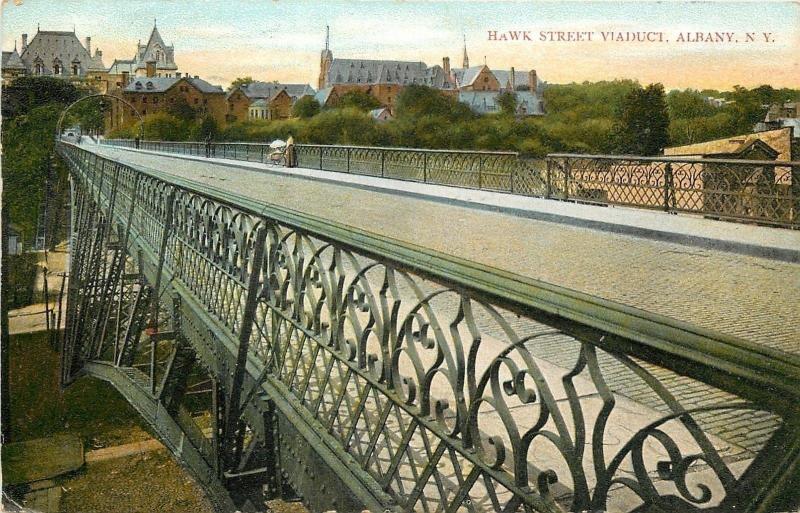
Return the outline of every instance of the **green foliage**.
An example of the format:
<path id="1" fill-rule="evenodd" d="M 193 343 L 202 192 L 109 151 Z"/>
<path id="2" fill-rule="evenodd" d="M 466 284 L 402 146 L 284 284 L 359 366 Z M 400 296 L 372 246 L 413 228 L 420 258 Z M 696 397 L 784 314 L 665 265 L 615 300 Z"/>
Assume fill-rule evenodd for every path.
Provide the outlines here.
<path id="1" fill-rule="evenodd" d="M 498 95 L 496 102 L 500 107 L 502 113 L 506 115 L 513 116 L 516 114 L 517 108 L 517 98 L 515 93 L 510 91 L 506 91 Z"/>
<path id="2" fill-rule="evenodd" d="M 197 111 L 187 102 L 185 98 L 181 97 L 174 102 L 170 104 L 166 110 L 166 113 L 173 117 L 185 122 L 190 122 L 195 120 L 197 116 Z"/>
<path id="3" fill-rule="evenodd" d="M 477 116 L 464 104 L 438 90 L 423 85 L 411 85 L 405 87 L 397 98 L 396 114 L 399 119 L 415 119 L 427 116 L 440 117 L 452 121 L 463 121 L 473 119 Z"/>
<path id="4" fill-rule="evenodd" d="M 355 90 L 343 94 L 333 105 L 334 108 L 343 109 L 352 108 L 366 112 L 381 106 L 380 102 L 374 97 L 365 92 L 359 90 Z"/>
<path id="5" fill-rule="evenodd" d="M 318 114 L 321 110 L 319 102 L 313 97 L 308 95 L 300 98 L 296 101 L 292 108 L 292 115 L 295 117 L 305 119 L 310 118 Z"/>
<path id="6" fill-rule="evenodd" d="M 83 96 L 87 92 L 79 90 L 75 85 L 68 81 L 51 77 L 21 77 L 14 80 L 11 84 L 3 86 L 2 95 L 2 117 L 7 121 L 16 116 L 25 115 L 35 108 L 46 104 L 55 103 L 66 106 Z"/>
<path id="7" fill-rule="evenodd" d="M 145 139 L 173 141 L 180 141 L 189 139 L 191 135 L 191 131 L 194 125 L 191 120 L 182 119 L 165 112 L 159 112 L 145 116 L 143 125 Z"/>
<path id="8" fill-rule="evenodd" d="M 65 391 L 60 391 L 59 378 L 59 354 L 48 344 L 48 333 L 42 332 L 26 335 L 11 336 L 9 347 L 9 372 L 11 407 L 11 438 L 18 441 L 40 438 L 59 433 L 74 433 L 81 437 L 85 445 L 91 446 L 92 438 L 111 441 L 120 436 L 120 427 L 128 430 L 134 426 L 143 426 L 142 421 L 133 409 L 111 385 L 95 379 L 81 378 Z"/>
<path id="9" fill-rule="evenodd" d="M 5 256 L 7 265 L 7 286 L 8 288 L 5 308 L 17 308 L 28 305 L 33 304 L 34 288 L 38 268 L 37 263 L 38 257 L 36 253 L 24 253 L 20 255 L 9 255 Z"/>
<path id="10" fill-rule="evenodd" d="M 635 89 L 626 95 L 620 110 L 619 120 L 616 126 L 617 152 L 625 154 L 644 155 L 655 155 L 660 153 L 667 145 L 669 141 L 669 116 L 665 99 L 664 89 L 661 84 L 652 84 L 642 89 Z"/>
<path id="11" fill-rule="evenodd" d="M 192 130 L 190 139 L 203 141 L 207 139 L 214 140 L 218 138 L 219 132 L 219 128 L 213 117 L 209 116 L 205 116 L 199 123 L 194 125 L 194 130 Z"/>
<path id="12" fill-rule="evenodd" d="M 252 83 L 255 81 L 250 75 L 245 77 L 240 77 L 235 79 L 231 84 L 228 89 L 228 91 L 235 91 L 238 87 Z"/>
<path id="13" fill-rule="evenodd" d="M 3 182 L 3 201 L 8 207 L 9 220 L 18 225 L 25 241 L 34 240 L 39 212 L 44 195 L 46 179 L 49 175 L 50 157 L 53 151 L 55 131 L 58 119 L 64 105 L 55 103 L 48 104 L 30 109 L 27 113 L 4 121 L 2 132 L 3 151 L 2 156 Z"/>
<path id="14" fill-rule="evenodd" d="M 715 114 L 715 108 L 706 100 L 707 96 L 695 90 L 688 89 L 683 91 L 677 90 L 673 90 L 668 93 L 666 97 L 667 105 L 671 119 L 682 119 L 702 117 L 707 117 Z"/>

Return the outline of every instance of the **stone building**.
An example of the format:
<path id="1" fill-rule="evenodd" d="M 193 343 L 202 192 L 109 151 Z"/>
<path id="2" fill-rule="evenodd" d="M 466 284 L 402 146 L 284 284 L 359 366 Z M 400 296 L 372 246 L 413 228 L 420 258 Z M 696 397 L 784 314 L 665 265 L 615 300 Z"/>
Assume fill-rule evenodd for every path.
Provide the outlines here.
<path id="1" fill-rule="evenodd" d="M 304 96 L 314 96 L 316 91 L 308 84 L 284 84 L 276 82 L 265 82 L 255 81 L 238 87 L 230 92 L 227 97 L 228 108 L 227 121 L 241 121 L 247 119 L 285 119 L 291 116 L 291 108 L 297 100 Z M 255 102 L 264 102 L 256 106 L 251 110 Z M 265 118 L 258 117 L 262 114 L 266 114 Z"/>
<path id="2" fill-rule="evenodd" d="M 133 59 L 115 59 L 107 71 L 107 91 L 123 90 L 134 77 L 151 77 L 182 78 L 174 59 L 174 45 L 166 45 L 155 23 L 146 44 L 142 44 L 139 40 Z"/>
<path id="3" fill-rule="evenodd" d="M 194 111 L 196 120 L 208 116 L 214 119 L 219 126 L 224 126 L 226 122 L 227 104 L 224 90 L 219 86 L 211 84 L 197 77 L 160 77 L 152 76 L 134 78 L 119 94 L 143 116 L 161 112 L 175 112 L 179 110 L 187 111 L 187 107 Z M 124 126 L 136 121 L 135 115 L 128 107 L 114 106 L 109 128 Z"/>
<path id="4" fill-rule="evenodd" d="M 430 66 L 420 61 L 408 61 L 334 58 L 329 46 L 329 37 L 326 37 L 326 45 L 320 56 L 320 73 L 318 79 L 319 92 L 330 89 L 332 94 L 327 95 L 323 106 L 331 102 L 330 96 L 340 97 L 350 91 L 359 90 L 375 97 L 381 105 L 392 110 L 402 89 L 410 85 L 424 85 L 454 96 L 477 112 L 485 114 L 495 112 L 497 95 L 505 91 L 514 91 L 519 105 L 517 114 L 523 116 L 544 114 L 543 90 L 545 85 L 539 78 L 535 70 L 517 71 L 513 68 L 509 71 L 492 70 L 486 65 L 470 67 L 466 44 L 463 49 L 462 68 L 451 68 L 449 57 L 444 57 L 441 65 Z"/>
<path id="5" fill-rule="evenodd" d="M 3 68 L 2 72 L 3 82 L 7 83 L 17 77 L 26 75 L 31 76 L 47 76 L 76 81 L 99 82 L 103 80 L 107 69 L 102 60 L 103 56 L 101 49 L 97 49 L 92 54 L 91 38 L 87 36 L 84 43 L 80 41 L 74 31 L 42 31 L 37 28 L 37 32 L 29 43 L 27 34 L 22 34 L 19 54 L 16 47 L 13 52 L 3 52 Z"/>

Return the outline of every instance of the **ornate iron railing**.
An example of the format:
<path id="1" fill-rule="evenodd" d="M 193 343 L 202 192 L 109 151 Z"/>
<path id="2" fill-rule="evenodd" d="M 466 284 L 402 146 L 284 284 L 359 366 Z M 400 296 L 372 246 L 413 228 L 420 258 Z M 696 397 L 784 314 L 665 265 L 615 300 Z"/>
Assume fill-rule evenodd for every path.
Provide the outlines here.
<path id="1" fill-rule="evenodd" d="M 674 212 L 696 213 L 719 219 L 756 222 L 775 226 L 800 227 L 800 162 L 790 162 L 664 157 L 552 154 L 543 160 L 521 158 L 517 153 L 319 145 L 296 145 L 298 166 L 306 168 L 503 192 L 532 196 L 605 205 L 620 205 Z M 139 141 L 140 149 L 267 163 L 270 150 L 266 144 L 257 143 Z M 130 140 L 105 140 L 105 144 L 134 148 L 137 142 Z"/>
<path id="2" fill-rule="evenodd" d="M 367 488 L 386 492 L 391 499 L 385 506 L 410 511 L 695 511 L 778 511 L 797 506 L 800 496 L 797 480 L 800 467 L 800 360 L 795 356 L 603 300 L 279 208 L 165 174 L 116 163 L 77 146 L 63 143 L 58 147 L 79 182 L 101 206 L 111 204 L 140 246 L 159 258 L 171 284 L 191 303 L 201 305 L 217 340 L 236 341 L 240 358 L 236 376 L 246 366 L 277 402 L 289 398 L 302 408 L 304 421 L 326 437 L 326 447 L 360 475 Z M 192 342 L 203 332 L 196 328 L 184 336 Z M 256 394 L 243 394 L 245 406 Z"/>

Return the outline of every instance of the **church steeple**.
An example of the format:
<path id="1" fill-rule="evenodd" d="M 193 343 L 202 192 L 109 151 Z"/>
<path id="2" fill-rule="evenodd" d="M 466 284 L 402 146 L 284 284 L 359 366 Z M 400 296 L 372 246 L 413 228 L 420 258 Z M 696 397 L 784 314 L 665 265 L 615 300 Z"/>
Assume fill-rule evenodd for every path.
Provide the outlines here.
<path id="1" fill-rule="evenodd" d="M 329 27 L 327 24 L 326 26 L 325 49 L 321 52 L 320 65 L 320 73 L 318 79 L 318 89 L 322 89 L 328 86 L 328 74 L 333 60 L 333 56 L 330 47 L 330 32 Z"/>
<path id="2" fill-rule="evenodd" d="M 466 38 L 464 34 L 463 60 L 462 65 L 463 68 L 469 68 L 469 60 L 467 52 L 466 42 Z"/>

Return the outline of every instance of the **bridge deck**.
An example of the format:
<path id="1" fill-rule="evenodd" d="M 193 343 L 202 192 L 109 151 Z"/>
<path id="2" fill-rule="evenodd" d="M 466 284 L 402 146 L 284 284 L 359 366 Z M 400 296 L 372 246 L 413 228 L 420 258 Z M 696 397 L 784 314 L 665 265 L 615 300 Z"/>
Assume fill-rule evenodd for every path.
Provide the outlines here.
<path id="1" fill-rule="evenodd" d="M 480 263 L 740 337 L 788 352 L 800 353 L 800 324 L 789 322 L 800 301 L 800 265 L 638 238 L 630 236 L 540 221 L 433 201 L 321 182 L 294 176 L 283 176 L 235 167 L 218 162 L 196 162 L 175 157 L 146 154 L 112 147 L 88 146 L 90 150 L 126 163 L 173 174 L 261 201 L 452 254 Z"/>

